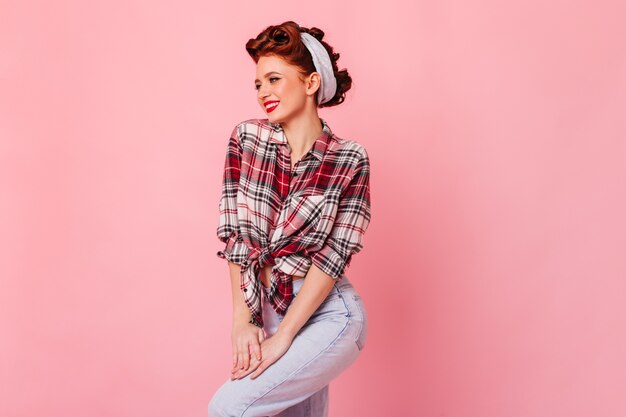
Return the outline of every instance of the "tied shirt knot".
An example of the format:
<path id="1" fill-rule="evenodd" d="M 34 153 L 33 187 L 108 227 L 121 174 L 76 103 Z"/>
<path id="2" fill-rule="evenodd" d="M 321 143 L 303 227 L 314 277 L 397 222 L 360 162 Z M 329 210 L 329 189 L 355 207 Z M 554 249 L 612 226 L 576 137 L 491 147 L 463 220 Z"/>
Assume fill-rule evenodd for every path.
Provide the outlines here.
<path id="1" fill-rule="evenodd" d="M 220 220 L 216 235 L 227 245 L 217 255 L 241 266 L 240 287 L 255 324 L 261 325 L 262 296 L 266 298 L 277 313 L 285 312 L 293 298 L 292 281 L 294 277 L 304 278 L 312 264 L 334 279 L 340 279 L 352 256 L 363 247 L 362 238 L 370 220 L 369 183 L 369 159 L 365 147 L 353 140 L 344 140 L 333 135 L 326 121 L 322 119 L 323 133 L 319 136 L 296 171 L 291 165 L 286 151 L 291 150 L 280 124 L 269 125 L 269 119 L 249 119 L 234 127 L 227 145 L 220 203 Z M 275 256 L 275 263 L 269 274 L 269 291 L 264 291 L 259 269 L 272 263 Z"/>
<path id="2" fill-rule="evenodd" d="M 241 283 L 243 292 L 250 294 L 249 291 L 252 291 L 251 295 L 244 296 L 245 301 L 252 313 L 250 323 L 254 324 L 262 328 L 263 324 L 261 301 L 261 284 L 258 275 L 258 270 L 267 265 L 275 265 L 275 259 L 268 246 L 262 248 L 256 247 L 251 249 L 246 258 L 241 265 Z"/>
<path id="3" fill-rule="evenodd" d="M 268 246 L 262 248 L 256 247 L 251 249 L 247 257 L 242 264 L 242 271 L 246 270 L 251 267 L 255 270 L 260 269 L 267 265 L 274 265 L 276 262 L 274 256 L 272 255 Z"/>

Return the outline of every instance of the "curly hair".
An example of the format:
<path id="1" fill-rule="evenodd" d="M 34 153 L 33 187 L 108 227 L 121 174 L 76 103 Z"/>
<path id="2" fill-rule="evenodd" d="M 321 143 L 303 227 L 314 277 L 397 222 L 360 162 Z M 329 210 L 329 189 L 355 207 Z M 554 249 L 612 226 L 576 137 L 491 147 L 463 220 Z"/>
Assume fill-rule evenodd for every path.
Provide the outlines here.
<path id="1" fill-rule="evenodd" d="M 276 56 L 282 58 L 289 64 L 297 67 L 299 73 L 306 76 L 316 71 L 311 54 L 300 38 L 300 32 L 306 32 L 313 36 L 322 44 L 329 54 L 337 84 L 337 89 L 334 97 L 325 103 L 319 104 L 319 88 L 315 95 L 315 101 L 318 107 L 331 107 L 342 103 L 345 99 L 346 92 L 351 89 L 352 79 L 346 69 L 339 70 L 337 64 L 340 54 L 333 51 L 332 47 L 323 40 L 324 32 L 320 29 L 315 27 L 309 28 L 302 27 L 293 21 L 287 21 L 279 25 L 268 26 L 255 38 L 249 39 L 246 44 L 246 49 L 256 64 L 261 56 Z"/>

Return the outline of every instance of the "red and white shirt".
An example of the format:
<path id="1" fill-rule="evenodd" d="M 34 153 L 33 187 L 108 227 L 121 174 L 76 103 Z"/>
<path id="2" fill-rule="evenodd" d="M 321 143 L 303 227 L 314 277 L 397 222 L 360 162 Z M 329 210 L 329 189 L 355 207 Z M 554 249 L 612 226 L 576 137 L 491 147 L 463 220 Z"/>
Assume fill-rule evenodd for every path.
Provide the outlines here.
<path id="1" fill-rule="evenodd" d="M 236 125 L 231 134 L 227 147 L 219 211 L 218 238 L 225 244 L 225 248 L 217 252 L 218 256 L 241 266 L 241 291 L 252 314 L 251 323 L 263 328 L 260 269 L 271 263 L 271 284 L 268 299 L 276 312 L 284 316 L 292 300 L 292 276 L 305 277 L 312 263 L 334 279 L 341 279 L 353 255 L 363 249 L 363 236 L 370 222 L 370 164 L 366 149 L 356 141 L 342 139 L 333 134 L 326 121 L 321 119 L 323 131 L 306 154 L 291 168 L 291 149 L 281 125 L 264 119 L 249 119 Z"/>

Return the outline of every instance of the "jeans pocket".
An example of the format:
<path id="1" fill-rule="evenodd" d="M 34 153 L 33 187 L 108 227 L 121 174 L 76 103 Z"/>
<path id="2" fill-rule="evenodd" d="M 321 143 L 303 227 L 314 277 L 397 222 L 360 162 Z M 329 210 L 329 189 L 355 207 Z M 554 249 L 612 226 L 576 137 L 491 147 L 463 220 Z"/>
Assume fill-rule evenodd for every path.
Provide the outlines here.
<path id="1" fill-rule="evenodd" d="M 356 308 L 358 309 L 359 315 L 360 328 L 359 328 L 355 342 L 359 350 L 359 351 L 363 350 L 367 338 L 368 328 L 368 320 L 366 311 L 365 306 L 362 299 L 360 295 L 355 292 L 352 296 L 355 302 Z"/>

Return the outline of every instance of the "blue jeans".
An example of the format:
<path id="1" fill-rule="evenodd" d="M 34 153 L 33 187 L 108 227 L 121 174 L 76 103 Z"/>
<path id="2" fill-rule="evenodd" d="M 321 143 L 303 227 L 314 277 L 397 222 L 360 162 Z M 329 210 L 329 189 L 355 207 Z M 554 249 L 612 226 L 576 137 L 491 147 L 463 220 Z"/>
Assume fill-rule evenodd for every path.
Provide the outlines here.
<path id="1" fill-rule="evenodd" d="M 208 410 L 209 417 L 264 417 L 268 416 L 291 417 L 328 417 L 328 405 L 329 383 L 355 361 L 364 347 L 367 335 L 368 322 L 364 304 L 360 296 L 345 275 L 335 282 L 329 294 L 296 335 L 286 353 L 254 379 L 250 379 L 250 374 L 241 379 L 233 380 L 228 379 L 216 392 L 209 403 Z M 268 338 L 274 334 L 283 318 L 274 311 L 263 292 L 263 306 L 264 328 Z M 305 279 L 303 279 L 293 281 L 293 292 L 295 298 Z"/>

